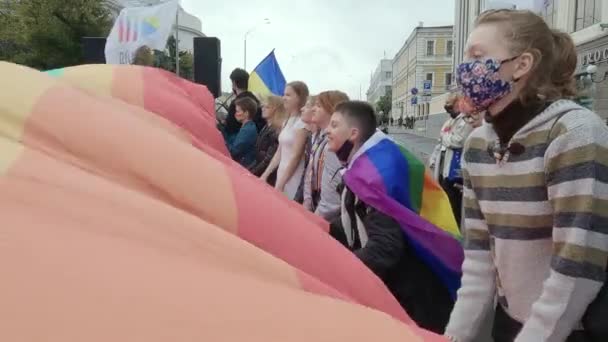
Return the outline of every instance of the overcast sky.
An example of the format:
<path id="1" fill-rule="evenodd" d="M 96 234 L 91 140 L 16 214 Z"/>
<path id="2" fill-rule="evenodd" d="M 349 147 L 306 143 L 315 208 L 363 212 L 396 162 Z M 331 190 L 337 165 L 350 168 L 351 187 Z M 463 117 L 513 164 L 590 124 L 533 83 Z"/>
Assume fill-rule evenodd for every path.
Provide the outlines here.
<path id="1" fill-rule="evenodd" d="M 307 83 L 313 94 L 324 90 L 337 89 L 347 92 L 351 98 L 359 98 L 359 86 L 364 99 L 371 74 L 386 51 L 386 58 L 393 58 L 413 29 L 423 20 L 425 26 L 452 25 L 454 18 L 454 0 L 428 0 L 424 1 L 404 0 L 250 0 L 181 0 L 182 8 L 201 19 L 203 32 L 208 36 L 215 36 L 221 40 L 222 70 L 222 86 L 225 91 L 230 89 L 229 74 L 236 67 L 243 67 L 243 36 L 250 28 L 260 26 L 248 36 L 247 68 L 250 72 L 273 48 L 287 81 L 301 80 Z M 263 25 L 265 17 L 271 20 L 271 24 Z"/>

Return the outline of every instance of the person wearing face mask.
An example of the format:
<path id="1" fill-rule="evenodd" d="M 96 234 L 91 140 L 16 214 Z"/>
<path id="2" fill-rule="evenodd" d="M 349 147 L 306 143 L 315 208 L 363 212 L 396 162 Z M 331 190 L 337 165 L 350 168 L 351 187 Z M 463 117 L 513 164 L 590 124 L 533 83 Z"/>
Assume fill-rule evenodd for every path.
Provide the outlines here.
<path id="1" fill-rule="evenodd" d="M 446 102 L 445 109 L 450 117 L 443 126 L 440 133 L 440 141 L 434 150 L 429 160 L 429 165 L 433 172 L 433 176 L 440 184 L 448 196 L 455 217 L 459 225 L 461 221 L 462 193 L 459 186 L 462 184 L 461 171 L 461 160 L 462 148 L 473 127 L 467 122 L 465 114 L 460 113 L 457 106 L 457 97 L 452 97 Z"/>
<path id="2" fill-rule="evenodd" d="M 342 102 L 348 101 L 348 96 L 344 93 L 340 91 L 324 91 L 317 96 L 314 101 L 312 121 L 317 128 L 317 132 L 313 135 L 311 152 L 304 183 L 304 206 L 307 210 L 311 211 L 329 221 L 338 215 L 340 206 L 340 198 L 337 188 L 341 181 L 341 177 L 337 172 L 342 166 L 335 153 L 329 151 L 327 136 L 327 129 L 332 115 L 337 105 Z"/>
<path id="3" fill-rule="evenodd" d="M 392 216 L 388 213 L 392 208 L 392 214 L 404 211 L 410 215 L 414 215 L 401 201 L 397 202 L 392 196 L 399 197 L 403 192 L 402 179 L 407 178 L 394 155 L 381 152 L 374 155 L 383 161 L 382 173 L 388 175 L 400 185 L 394 182 L 378 184 L 378 179 L 370 169 L 364 170 L 370 159 L 360 157 L 369 151 L 379 141 L 393 151 L 398 146 L 384 134 L 377 130 L 375 111 L 368 103 L 359 101 L 348 101 L 338 104 L 327 128 L 328 139 L 327 146 L 345 166 L 343 177 L 340 215 L 330 223 L 330 234 L 352 252 L 384 282 L 413 320 L 423 328 L 439 333 L 443 332 L 449 316 L 453 301 L 447 288 L 433 271 L 420 257 L 410 239 L 406 237 L 397 215 Z M 436 234 L 432 243 L 439 244 L 444 249 L 457 248 L 456 253 L 447 257 L 457 259 L 463 256 L 459 241 L 450 237 Z M 410 217 L 404 221 L 413 225 L 418 218 Z M 393 193 L 389 195 L 382 194 L 380 187 Z M 354 176 L 358 181 L 351 182 Z M 363 172 L 352 171 L 357 168 Z M 452 226 L 457 230 L 455 221 Z M 420 167 L 425 168 L 420 161 Z"/>
<path id="4" fill-rule="evenodd" d="M 475 112 L 486 112 L 486 123 L 473 132 L 466 143 L 463 161 L 465 219 L 465 256 L 461 288 L 445 334 L 453 341 L 466 342 L 473 340 L 488 310 L 495 309 L 493 336 L 495 342 L 607 341 L 606 317 L 596 313 L 606 309 L 606 275 L 608 250 L 608 130 L 597 115 L 570 100 L 575 95 L 574 72 L 578 61 L 575 48 L 570 35 L 549 28 L 542 18 L 528 11 L 494 10 L 480 14 L 465 49 L 466 59 L 458 68 L 457 81 L 470 108 Z"/>

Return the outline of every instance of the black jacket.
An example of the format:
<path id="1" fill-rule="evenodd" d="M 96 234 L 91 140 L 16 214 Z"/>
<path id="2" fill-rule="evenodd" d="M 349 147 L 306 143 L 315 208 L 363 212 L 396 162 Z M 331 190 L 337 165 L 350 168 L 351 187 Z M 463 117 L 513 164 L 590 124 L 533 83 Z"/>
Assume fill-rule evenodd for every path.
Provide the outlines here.
<path id="1" fill-rule="evenodd" d="M 278 134 L 270 125 L 266 125 L 259 134 L 256 143 L 256 161 L 251 165 L 249 167 L 250 172 L 259 177 L 262 175 L 267 168 L 275 154 L 278 148 Z M 274 186 L 276 179 L 276 170 L 268 177 L 268 183 Z"/>
<path id="2" fill-rule="evenodd" d="M 347 212 L 351 223 L 351 227 L 345 227 L 353 232 L 354 241 L 352 246 L 348 246 L 345 230 L 340 217 L 332 222 L 330 228 L 331 235 L 352 251 L 356 256 L 382 280 L 414 321 L 423 328 L 442 334 L 447 324 L 453 306 L 453 302 L 447 289 L 425 263 L 418 259 L 416 255 L 397 222 L 392 218 L 357 200 L 351 189 L 345 188 L 346 193 L 342 205 L 343 211 Z M 364 226 L 368 236 L 367 244 L 362 248 L 356 224 L 355 214 L 359 216 Z"/>
<path id="3" fill-rule="evenodd" d="M 226 116 L 225 133 L 228 135 L 233 135 L 239 132 L 241 125 L 236 119 L 235 116 L 236 109 L 235 100 L 245 97 L 249 97 L 253 99 L 258 104 L 258 109 L 255 116 L 253 120 L 256 124 L 259 133 L 266 124 L 266 122 L 262 115 L 262 111 L 260 103 L 256 96 L 252 92 L 246 91 L 237 95 L 230 105 L 228 109 L 227 118 Z"/>

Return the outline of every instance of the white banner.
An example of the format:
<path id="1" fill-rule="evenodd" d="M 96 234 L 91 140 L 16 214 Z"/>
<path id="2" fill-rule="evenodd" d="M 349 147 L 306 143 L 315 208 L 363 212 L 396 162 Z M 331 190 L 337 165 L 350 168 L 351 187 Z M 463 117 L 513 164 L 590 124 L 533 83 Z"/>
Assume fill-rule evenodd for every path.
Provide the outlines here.
<path id="1" fill-rule="evenodd" d="M 107 39 L 105 49 L 106 64 L 131 64 L 135 56 L 136 50 L 144 45 L 152 49 L 160 50 L 164 50 L 168 39 L 171 33 L 173 26 L 176 22 L 176 17 L 179 5 L 179 0 L 170 0 L 155 6 L 126 8 L 122 9 Z"/>

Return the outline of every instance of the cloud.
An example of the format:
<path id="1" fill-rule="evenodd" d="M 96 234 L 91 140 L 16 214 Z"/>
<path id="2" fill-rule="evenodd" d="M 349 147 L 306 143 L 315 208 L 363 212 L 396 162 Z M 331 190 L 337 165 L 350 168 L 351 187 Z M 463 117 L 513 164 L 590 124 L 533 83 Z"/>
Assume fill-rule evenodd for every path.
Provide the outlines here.
<path id="1" fill-rule="evenodd" d="M 431 0 L 423 1 L 401 0 L 377 0 L 373 1 L 353 0 L 299 0 L 294 1 L 272 0 L 182 0 L 182 5 L 186 11 L 200 18 L 206 35 L 218 37 L 221 41 L 222 55 L 222 83 L 225 90 L 231 88 L 228 76 L 235 67 L 243 67 L 244 34 L 251 28 L 256 28 L 247 38 L 247 68 L 249 72 L 274 48 L 278 60 L 287 79 L 305 81 L 313 93 L 331 89 L 345 90 L 352 98 L 358 98 L 360 86 L 363 98 L 369 85 L 370 73 L 374 70 L 385 53 L 391 59 L 405 41 L 418 22 L 423 21 L 426 26 L 452 24 L 454 17 L 454 0 Z M 271 25 L 263 25 L 264 18 L 270 18 Z"/>

